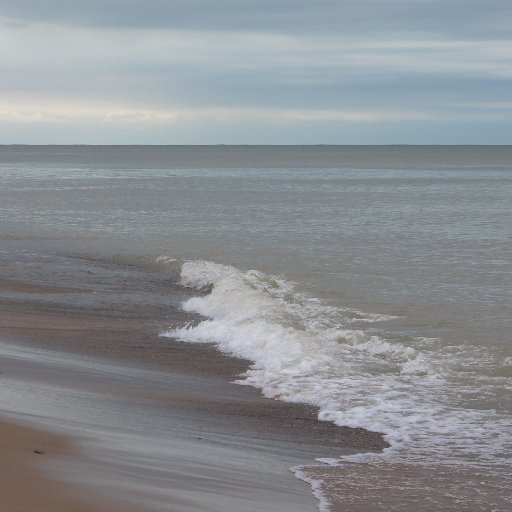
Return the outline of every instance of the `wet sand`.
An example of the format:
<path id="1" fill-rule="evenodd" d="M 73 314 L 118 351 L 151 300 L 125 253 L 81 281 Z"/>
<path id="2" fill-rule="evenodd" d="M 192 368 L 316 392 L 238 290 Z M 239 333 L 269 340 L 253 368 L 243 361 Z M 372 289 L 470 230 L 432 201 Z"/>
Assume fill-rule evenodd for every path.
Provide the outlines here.
<path id="1" fill-rule="evenodd" d="M 288 468 L 313 462 L 315 457 L 335 457 L 342 454 L 382 449 L 385 445 L 380 435 L 360 429 L 341 428 L 316 420 L 316 408 L 264 399 L 256 389 L 231 383 L 251 363 L 222 355 L 211 346 L 186 344 L 157 336 L 171 326 L 197 320 L 178 309 L 185 292 L 163 273 L 114 263 L 67 258 L 65 263 L 31 254 L 24 265 L 8 260 L 0 280 L 0 374 L 2 382 L 0 415 L 10 422 L 46 430 L 64 438 L 55 438 L 57 457 L 52 457 L 51 472 L 32 459 L 14 454 L 17 469 L 11 473 L 5 464 L 1 472 L 18 483 L 5 489 L 17 500 L 15 489 L 30 485 L 46 489 L 50 502 L 38 501 L 39 512 L 69 510 L 69 506 L 59 509 L 51 500 L 69 499 L 72 491 L 73 510 L 82 510 L 75 503 L 94 492 L 115 503 L 109 509 L 148 511 L 311 511 L 317 508 L 308 486 L 294 478 Z M 36 449 L 21 432 L 15 444 L 22 451 Z M 17 429 L 3 425 L 4 439 L 13 439 Z M 61 484 L 47 485 L 48 475 Z M 19 510 L 32 510 L 20 504 Z"/>
<path id="2" fill-rule="evenodd" d="M 78 486 L 68 485 L 64 486 L 54 478 L 50 477 L 48 468 L 55 457 L 72 460 L 72 447 L 70 441 L 61 436 L 17 424 L 0 421 L 0 494 L 2 498 L 2 510 L 13 512 L 36 512 L 43 511 L 64 512 L 72 510 L 78 512 L 93 512 L 101 510 L 105 505 L 106 498 L 93 500 L 87 497 Z"/>

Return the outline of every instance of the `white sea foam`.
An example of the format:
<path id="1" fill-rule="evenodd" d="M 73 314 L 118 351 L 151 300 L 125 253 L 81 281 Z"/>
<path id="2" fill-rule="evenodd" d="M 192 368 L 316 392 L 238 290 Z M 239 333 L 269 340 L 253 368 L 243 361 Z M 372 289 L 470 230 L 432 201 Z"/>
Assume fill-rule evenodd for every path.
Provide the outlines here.
<path id="1" fill-rule="evenodd" d="M 187 300 L 183 306 L 185 310 L 203 315 L 206 319 L 196 325 L 172 329 L 162 334 L 189 342 L 215 343 L 222 352 L 249 359 L 254 362 L 238 382 L 260 388 L 265 396 L 288 401 L 308 403 L 320 407 L 319 418 L 340 425 L 363 428 L 384 433 L 391 446 L 383 457 L 406 457 L 412 459 L 451 461 L 455 464 L 477 460 L 483 463 L 510 453 L 510 419 L 496 411 L 462 406 L 459 399 L 460 394 L 476 392 L 468 383 L 461 387 L 458 376 L 472 361 L 470 347 L 446 347 L 432 339 L 410 339 L 407 343 L 363 326 L 368 323 L 389 318 L 324 304 L 319 300 L 297 292 L 295 285 L 280 277 L 266 275 L 254 270 L 244 272 L 234 267 L 203 261 L 187 261 L 182 264 L 181 283 L 185 286 L 209 292 Z M 382 454 L 368 454 L 350 458 L 354 460 L 378 458 Z M 482 361 L 482 354 L 475 354 L 475 358 Z M 357 318 L 358 328 L 352 328 Z"/>
<path id="2" fill-rule="evenodd" d="M 295 477 L 311 485 L 312 492 L 315 497 L 318 501 L 318 507 L 320 512 L 330 512 L 331 510 L 330 503 L 328 499 L 325 495 L 322 489 L 324 482 L 322 479 L 318 479 L 312 478 L 304 471 L 302 467 L 297 467 L 289 469 L 295 476 Z"/>

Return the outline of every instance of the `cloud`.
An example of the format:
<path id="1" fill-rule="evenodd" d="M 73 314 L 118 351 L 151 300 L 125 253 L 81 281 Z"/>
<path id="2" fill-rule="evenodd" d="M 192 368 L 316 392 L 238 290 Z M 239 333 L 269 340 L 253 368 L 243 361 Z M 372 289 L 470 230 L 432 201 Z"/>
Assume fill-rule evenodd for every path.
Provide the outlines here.
<path id="1" fill-rule="evenodd" d="M 114 87 L 125 89 L 144 89 L 152 93 L 159 89 L 180 94 L 187 90 L 207 89 L 211 80 L 213 89 L 216 82 L 251 88 L 252 83 L 279 88 L 309 86 L 313 89 L 324 84 L 363 84 L 368 80 L 388 82 L 393 78 L 398 81 L 420 75 L 424 77 L 458 77 L 462 80 L 484 77 L 488 80 L 512 77 L 512 40 L 475 41 L 469 40 L 390 39 L 350 38 L 327 35 L 320 37 L 242 32 L 198 32 L 178 30 L 122 30 L 106 28 L 75 28 L 39 23 L 29 29 L 6 28 L 0 34 L 0 45 L 4 48 L 16 48 L 15 52 L 4 52 L 0 58 L 0 66 L 5 78 L 3 86 L 8 88 L 10 79 L 16 88 L 49 89 L 58 91 L 60 87 L 82 91 L 94 89 L 108 91 Z"/>
<path id="2" fill-rule="evenodd" d="M 355 34 L 372 32 L 378 34 L 395 32 L 451 34 L 457 37 L 464 36 L 510 34 L 511 28 L 509 23 L 512 7 L 508 0 L 383 0 L 265 0 L 155 0 L 83 0 L 78 2 L 66 0 L 0 0 L 0 15 L 20 20 L 43 21 L 92 27 L 158 28 L 188 30 L 256 31 L 260 32 L 312 34 L 338 33 Z"/>
<path id="3" fill-rule="evenodd" d="M 72 2 L 68 0 L 0 0 L 0 101 L 0 118 L 17 126 L 76 123 L 109 125 L 164 126 L 204 123 L 223 127 L 254 123 L 260 125 L 315 126 L 388 124 L 426 125 L 435 122 L 501 122 L 504 112 L 494 105 L 512 103 L 512 71 L 511 2 L 494 0 L 350 0 L 281 0 L 209 0 L 113 0 Z"/>
<path id="4" fill-rule="evenodd" d="M 510 118 L 509 111 L 512 107 L 512 103 L 491 103 L 471 104 L 455 103 L 444 109 L 429 110 L 425 109 L 365 109 L 355 110 L 269 107 L 265 108 L 223 106 L 194 108 L 177 106 L 158 109 L 138 109 L 134 106 L 108 103 L 97 103 L 43 102 L 20 102 L 16 104 L 9 104 L 0 98 L 0 121 L 31 124 L 57 123 L 63 125 L 80 122 L 121 125 L 170 125 L 212 123 L 220 127 L 232 125 L 253 124 L 279 126 L 287 126 L 298 124 L 313 126 L 318 125 L 342 125 L 415 122 L 431 123 L 435 122 L 474 121 L 506 121 Z"/>
<path id="5" fill-rule="evenodd" d="M 0 120 L 22 123 L 47 122 L 69 123 L 78 121 L 116 123 L 169 123 L 214 121 L 218 123 L 262 122 L 273 123 L 293 123 L 298 121 L 309 123 L 351 123 L 398 122 L 404 120 L 434 120 L 433 116 L 426 112 L 417 111 L 369 110 L 303 109 L 275 108 L 258 108 L 223 106 L 200 108 L 185 108 L 179 107 L 154 110 L 138 110 L 128 106 L 105 104 L 90 104 L 62 102 L 44 103 L 40 104 L 23 102 L 16 104 L 10 104 L 0 99 Z"/>

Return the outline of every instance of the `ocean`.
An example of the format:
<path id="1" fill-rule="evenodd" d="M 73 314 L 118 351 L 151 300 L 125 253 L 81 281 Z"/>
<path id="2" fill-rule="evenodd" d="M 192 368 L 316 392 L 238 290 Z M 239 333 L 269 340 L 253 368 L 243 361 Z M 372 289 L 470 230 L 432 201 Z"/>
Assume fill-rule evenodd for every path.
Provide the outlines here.
<path id="1" fill-rule="evenodd" d="M 178 307 L 198 320 L 170 323 L 160 336 L 192 343 L 212 343 L 221 351 L 253 362 L 237 383 L 257 387 L 268 398 L 317 406 L 320 420 L 383 433 L 389 445 L 383 452 L 323 458 L 292 469 L 297 477 L 310 483 L 322 510 L 429 510 L 506 511 L 512 509 L 512 303 L 512 146 L 4 146 L 0 148 L 0 235 L 2 259 L 23 261 L 23 254 L 40 254 L 54 265 L 58 258 L 103 259 L 161 271 L 186 292 Z"/>

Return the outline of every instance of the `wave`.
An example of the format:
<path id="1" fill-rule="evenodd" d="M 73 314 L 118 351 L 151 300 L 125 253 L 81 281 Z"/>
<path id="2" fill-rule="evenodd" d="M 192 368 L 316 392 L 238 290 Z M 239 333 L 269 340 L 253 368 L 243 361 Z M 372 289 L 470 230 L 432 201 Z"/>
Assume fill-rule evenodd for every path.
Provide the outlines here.
<path id="1" fill-rule="evenodd" d="M 165 331 L 162 335 L 193 343 L 214 343 L 222 352 L 254 361 L 237 383 L 258 387 L 266 397 L 293 402 L 307 403 L 319 407 L 319 420 L 331 421 L 340 426 L 360 427 L 383 433 L 390 446 L 383 454 L 365 454 L 349 457 L 349 460 L 406 457 L 410 460 L 468 462 L 486 463 L 511 453 L 509 433 L 512 425 L 509 417 L 494 410 L 468 407 L 461 402 L 460 395 L 478 392 L 482 384 L 479 379 L 470 382 L 460 376 L 473 364 L 480 364 L 491 355 L 477 348 L 447 346 L 438 339 L 403 337 L 384 332 L 381 327 L 392 317 L 326 304 L 319 299 L 297 291 L 297 285 L 279 276 L 271 276 L 255 270 L 243 271 L 235 267 L 206 261 L 181 261 L 180 283 L 203 293 L 186 300 L 182 308 L 201 315 L 206 318 L 196 325 L 187 325 Z M 339 458 L 322 461 L 336 465 Z M 175 268 L 177 260 L 168 259 Z"/>

